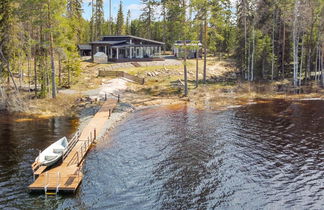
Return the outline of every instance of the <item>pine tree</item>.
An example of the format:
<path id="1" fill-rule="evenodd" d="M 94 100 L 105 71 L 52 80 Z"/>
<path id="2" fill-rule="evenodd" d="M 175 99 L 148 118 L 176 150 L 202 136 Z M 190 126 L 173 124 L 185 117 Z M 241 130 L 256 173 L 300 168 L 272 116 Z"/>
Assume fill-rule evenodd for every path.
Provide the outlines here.
<path id="1" fill-rule="evenodd" d="M 95 35 L 97 40 L 100 36 L 104 35 L 102 33 L 102 28 L 104 21 L 104 17 L 103 4 L 103 0 L 96 0 L 95 18 L 95 25 L 96 29 L 96 33 Z"/>
<path id="2" fill-rule="evenodd" d="M 124 21 L 123 8 L 122 1 L 120 1 L 119 8 L 117 16 L 116 29 L 116 35 L 123 35 L 124 33 Z"/>
<path id="3" fill-rule="evenodd" d="M 82 24 L 83 20 L 82 15 L 82 0 L 68 0 L 67 3 L 67 17 L 69 18 L 69 22 L 71 29 L 72 27 L 73 32 L 75 35 L 75 39 L 77 43 L 80 43 L 82 38 L 83 27 Z"/>
<path id="4" fill-rule="evenodd" d="M 154 6 L 156 5 L 156 1 L 154 0 L 141 0 L 142 4 L 144 5 L 143 9 L 143 13 L 141 14 L 141 18 L 145 25 L 147 30 L 146 29 L 147 33 L 146 32 L 145 37 L 149 38 L 150 40 L 152 37 L 152 24 L 154 20 Z"/>
<path id="5" fill-rule="evenodd" d="M 125 28 L 126 28 L 125 30 L 125 34 L 128 35 L 130 34 L 130 22 L 131 14 L 130 10 L 128 10 L 127 15 Z"/>

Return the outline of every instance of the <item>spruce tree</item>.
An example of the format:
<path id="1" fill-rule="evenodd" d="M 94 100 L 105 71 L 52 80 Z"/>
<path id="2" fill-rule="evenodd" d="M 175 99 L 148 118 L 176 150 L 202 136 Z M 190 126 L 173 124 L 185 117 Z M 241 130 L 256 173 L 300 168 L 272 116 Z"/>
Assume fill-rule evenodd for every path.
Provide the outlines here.
<path id="1" fill-rule="evenodd" d="M 154 0 L 141 0 L 142 4 L 144 5 L 143 12 L 141 15 L 141 18 L 146 27 L 146 32 L 145 37 L 151 39 L 152 37 L 152 25 L 154 18 L 154 6 L 156 5 L 156 1 Z"/>
<path id="2" fill-rule="evenodd" d="M 125 34 L 128 35 L 130 34 L 130 22 L 131 14 L 130 10 L 128 10 L 126 20 L 125 30 Z"/>
<path id="3" fill-rule="evenodd" d="M 119 9 L 118 12 L 117 16 L 116 31 L 116 35 L 123 35 L 124 33 L 124 19 L 123 8 L 122 1 L 120 1 Z"/>
<path id="4" fill-rule="evenodd" d="M 95 20 L 96 34 L 96 38 L 98 38 L 103 35 L 102 32 L 102 28 L 104 21 L 104 17 L 103 4 L 103 0 L 96 0 L 96 5 Z"/>

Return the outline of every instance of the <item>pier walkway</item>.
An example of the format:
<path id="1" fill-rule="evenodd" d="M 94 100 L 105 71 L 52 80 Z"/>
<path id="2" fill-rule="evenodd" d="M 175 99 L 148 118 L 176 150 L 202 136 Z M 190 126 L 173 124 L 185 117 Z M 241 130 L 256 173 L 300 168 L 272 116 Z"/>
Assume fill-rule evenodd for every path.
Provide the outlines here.
<path id="1" fill-rule="evenodd" d="M 83 176 L 82 170 L 83 164 L 84 159 L 91 146 L 96 139 L 98 134 L 102 131 L 106 122 L 109 118 L 113 110 L 117 104 L 117 99 L 108 99 L 104 103 L 100 109 L 91 120 L 80 133 L 79 130 L 69 142 L 68 150 L 63 157 L 62 163 L 47 170 L 46 166 L 40 166 L 36 161 L 32 166 L 34 174 L 34 182 L 28 187 L 30 191 L 43 191 L 47 194 L 56 194 L 61 191 L 74 193 L 81 183 Z"/>

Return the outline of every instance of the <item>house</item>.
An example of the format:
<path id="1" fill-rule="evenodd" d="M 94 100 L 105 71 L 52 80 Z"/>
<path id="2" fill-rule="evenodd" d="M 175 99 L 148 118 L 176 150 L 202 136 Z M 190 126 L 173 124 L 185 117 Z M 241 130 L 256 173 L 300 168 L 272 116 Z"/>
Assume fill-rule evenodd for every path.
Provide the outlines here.
<path id="1" fill-rule="evenodd" d="M 106 54 L 108 58 L 107 61 L 117 62 L 132 61 L 144 61 L 161 60 L 165 60 L 161 56 L 161 48 L 165 43 L 153 40 L 152 40 L 134 36 L 128 35 L 123 35 L 119 36 L 103 36 L 100 41 L 95 41 L 88 43 L 91 47 L 91 51 L 92 61 L 94 61 L 94 55 L 99 52 Z"/>
<path id="2" fill-rule="evenodd" d="M 187 56 L 188 59 L 193 58 L 202 57 L 202 53 L 201 49 L 202 45 L 199 41 L 186 40 Z M 184 54 L 184 41 L 176 41 L 173 46 L 173 55 L 178 58 L 183 58 Z"/>
<path id="3" fill-rule="evenodd" d="M 79 44 L 78 47 L 78 49 L 80 56 L 91 56 L 91 45 L 87 44 Z"/>

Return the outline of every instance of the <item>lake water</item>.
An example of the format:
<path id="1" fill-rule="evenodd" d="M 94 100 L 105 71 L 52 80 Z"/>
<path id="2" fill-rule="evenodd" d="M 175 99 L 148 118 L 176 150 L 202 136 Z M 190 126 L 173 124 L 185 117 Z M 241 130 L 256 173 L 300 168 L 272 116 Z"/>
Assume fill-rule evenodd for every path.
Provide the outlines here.
<path id="1" fill-rule="evenodd" d="M 32 180 L 30 165 L 37 154 L 38 149 L 42 149 L 63 135 L 71 135 L 79 124 L 76 119 L 63 118 L 18 122 L 11 117 L 2 116 L 0 122 L 0 208 L 49 208 L 114 209 L 211 209 L 215 208 L 246 209 L 266 208 L 273 209 L 290 208 L 323 209 L 324 203 L 324 101 L 292 101 L 274 100 L 230 109 L 223 111 L 199 110 L 182 105 L 165 106 L 138 111 L 132 114 L 110 133 L 107 139 L 98 143 L 87 157 L 84 170 L 84 179 L 76 195 L 49 197 L 28 194 L 26 187 Z"/>

